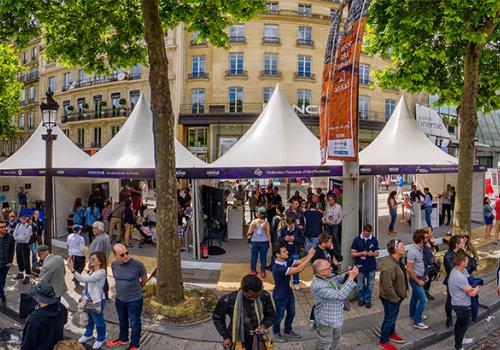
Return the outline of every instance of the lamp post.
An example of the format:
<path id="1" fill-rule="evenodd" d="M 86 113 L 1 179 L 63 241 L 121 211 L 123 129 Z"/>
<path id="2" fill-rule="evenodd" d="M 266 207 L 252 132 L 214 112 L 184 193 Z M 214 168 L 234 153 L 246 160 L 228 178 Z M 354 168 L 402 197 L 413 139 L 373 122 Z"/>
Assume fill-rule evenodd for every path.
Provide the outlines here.
<path id="1" fill-rule="evenodd" d="M 41 103 L 42 121 L 43 125 L 46 129 L 46 134 L 41 135 L 43 140 L 44 140 L 46 145 L 45 164 L 45 212 L 44 243 L 48 246 L 50 251 L 52 251 L 52 217 L 53 195 L 52 168 L 52 153 L 53 143 L 56 139 L 58 135 L 52 134 L 53 129 L 56 125 L 57 114 L 59 106 L 53 98 L 52 93 L 48 92 L 46 94 L 46 101 Z"/>

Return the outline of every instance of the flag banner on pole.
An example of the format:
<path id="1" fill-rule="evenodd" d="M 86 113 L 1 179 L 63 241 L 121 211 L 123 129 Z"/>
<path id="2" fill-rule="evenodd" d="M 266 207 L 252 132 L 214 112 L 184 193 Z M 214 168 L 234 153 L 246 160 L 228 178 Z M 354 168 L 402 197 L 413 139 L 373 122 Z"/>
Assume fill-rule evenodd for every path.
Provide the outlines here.
<path id="1" fill-rule="evenodd" d="M 358 72 L 361 47 L 367 11 L 371 0 L 351 0 L 347 17 L 341 26 L 341 18 L 344 4 L 332 20 L 324 61 L 320 117 L 320 143 L 322 164 L 328 159 L 351 161 L 358 161 Z"/>

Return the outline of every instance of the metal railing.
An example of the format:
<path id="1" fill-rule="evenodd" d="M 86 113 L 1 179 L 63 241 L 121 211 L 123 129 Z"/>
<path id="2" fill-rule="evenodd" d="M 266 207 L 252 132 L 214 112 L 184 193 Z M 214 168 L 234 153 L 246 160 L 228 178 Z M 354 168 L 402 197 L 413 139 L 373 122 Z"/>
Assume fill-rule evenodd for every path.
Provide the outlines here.
<path id="1" fill-rule="evenodd" d="M 317 14 L 315 13 L 306 12 L 291 10 L 277 10 L 273 11 L 269 10 L 263 13 L 263 15 L 276 16 L 286 16 L 303 17 L 321 20 L 326 21 L 331 21 L 332 17 L 328 15 Z"/>
<path id="2" fill-rule="evenodd" d="M 309 39 L 297 39 L 296 42 L 297 45 L 305 46 L 309 46 L 313 47 L 314 45 L 314 41 Z"/>
<path id="3" fill-rule="evenodd" d="M 188 78 L 189 80 L 198 79 L 208 79 L 209 77 L 209 73 L 207 72 L 191 72 L 193 73 L 188 73 Z"/>
<path id="4" fill-rule="evenodd" d="M 294 72 L 294 79 L 299 80 L 316 80 L 316 75 L 315 73 L 299 72 Z"/>
<path id="5" fill-rule="evenodd" d="M 260 77 L 281 77 L 282 75 L 281 71 L 275 70 L 262 70 L 264 71 L 260 71 Z"/>
<path id="6" fill-rule="evenodd" d="M 207 46 L 207 41 L 205 40 L 200 41 L 199 43 L 196 41 L 195 40 L 191 40 L 190 42 L 190 46 L 192 47 L 199 46 Z"/>
<path id="7" fill-rule="evenodd" d="M 180 107 L 180 114 L 215 114 L 238 113 L 260 113 L 263 109 L 263 103 L 229 103 L 225 102 L 225 103 L 198 104 L 182 104 Z"/>
<path id="8" fill-rule="evenodd" d="M 66 123 L 91 120 L 107 118 L 124 117 L 128 117 L 131 111 L 131 109 L 127 107 L 120 107 L 118 108 L 114 108 L 102 109 L 98 111 L 80 111 L 72 112 L 62 116 L 61 121 L 62 123 Z"/>
<path id="9" fill-rule="evenodd" d="M 92 148 L 100 148 L 102 147 L 102 143 L 100 142 L 92 142 L 91 145 Z"/>
<path id="10" fill-rule="evenodd" d="M 39 80 L 39 72 L 33 72 L 31 73 L 26 73 L 20 76 L 18 79 L 21 82 L 27 83 L 34 82 Z"/>
<path id="11" fill-rule="evenodd" d="M 264 36 L 262 40 L 263 43 L 269 43 L 276 44 L 280 44 L 280 37 L 276 37 Z"/>
<path id="12" fill-rule="evenodd" d="M 226 70 L 225 75 L 227 77 L 246 77 L 248 76 L 248 72 L 245 70 Z"/>
<path id="13" fill-rule="evenodd" d="M 229 42 L 232 43 L 246 43 L 246 37 L 242 36 L 230 36 L 229 38 Z"/>
<path id="14" fill-rule="evenodd" d="M 67 91 L 71 89 L 75 89 L 102 84 L 123 80 L 137 80 L 141 78 L 141 73 L 131 73 L 123 72 L 124 74 L 123 79 L 119 79 L 121 73 L 114 73 L 108 76 L 100 77 L 96 77 L 92 79 L 77 80 L 68 85 L 63 86 L 62 91 Z"/>

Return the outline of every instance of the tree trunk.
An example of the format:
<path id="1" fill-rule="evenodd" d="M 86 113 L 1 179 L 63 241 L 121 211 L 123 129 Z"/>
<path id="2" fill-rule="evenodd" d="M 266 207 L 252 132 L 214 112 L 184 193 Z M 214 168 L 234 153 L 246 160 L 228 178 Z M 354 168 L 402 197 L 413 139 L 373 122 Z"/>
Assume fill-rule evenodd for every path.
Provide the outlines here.
<path id="1" fill-rule="evenodd" d="M 470 44 L 466 51 L 464 59 L 464 85 L 461 97 L 461 103 L 459 109 L 460 130 L 459 151 L 459 162 L 458 175 L 456 189 L 457 190 L 454 215 L 453 226 L 454 234 L 458 234 L 463 230 L 470 231 L 471 225 L 470 220 L 471 210 L 473 169 L 475 157 L 475 144 L 477 124 L 477 102 L 478 90 L 479 66 L 481 51 L 481 47 L 476 44 Z"/>
<path id="2" fill-rule="evenodd" d="M 175 121 L 172 109 L 168 76 L 168 62 L 164 42 L 164 33 L 160 21 L 158 0 L 142 0 L 141 6 L 143 15 L 145 36 L 148 51 L 150 68 L 149 81 L 151 92 L 151 104 L 152 108 L 155 151 L 157 210 L 158 221 L 157 226 L 157 284 L 156 297 L 161 304 L 176 305 L 182 302 L 184 298 L 179 244 L 177 217 L 176 188 L 174 130 Z"/>

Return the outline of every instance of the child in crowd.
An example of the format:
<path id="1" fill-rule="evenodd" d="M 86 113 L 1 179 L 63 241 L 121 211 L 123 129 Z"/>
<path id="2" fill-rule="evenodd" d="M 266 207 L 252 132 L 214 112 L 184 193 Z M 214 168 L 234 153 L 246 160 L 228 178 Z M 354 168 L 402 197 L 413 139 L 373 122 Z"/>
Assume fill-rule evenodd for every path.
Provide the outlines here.
<path id="1" fill-rule="evenodd" d="M 84 269 L 86 260 L 84 255 L 85 241 L 81 234 L 82 232 L 83 226 L 78 224 L 74 224 L 72 228 L 72 233 L 68 236 L 67 241 L 68 256 L 73 260 L 74 270 L 81 274 Z"/>

